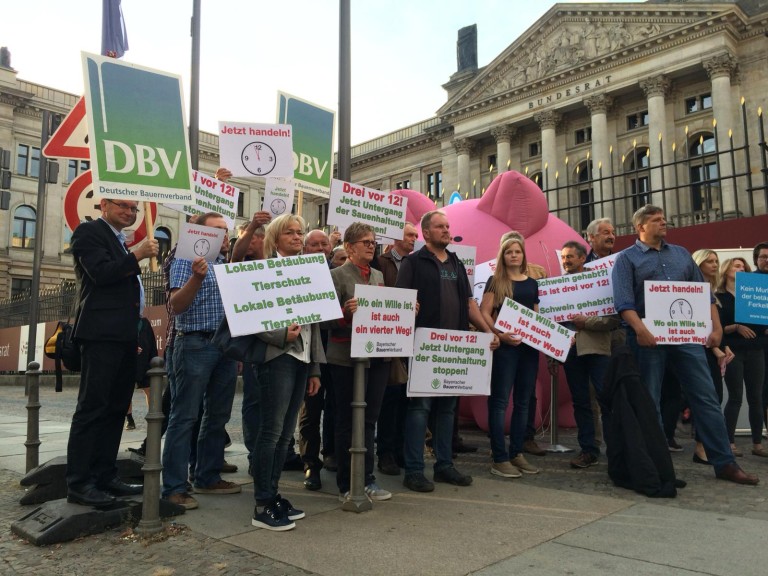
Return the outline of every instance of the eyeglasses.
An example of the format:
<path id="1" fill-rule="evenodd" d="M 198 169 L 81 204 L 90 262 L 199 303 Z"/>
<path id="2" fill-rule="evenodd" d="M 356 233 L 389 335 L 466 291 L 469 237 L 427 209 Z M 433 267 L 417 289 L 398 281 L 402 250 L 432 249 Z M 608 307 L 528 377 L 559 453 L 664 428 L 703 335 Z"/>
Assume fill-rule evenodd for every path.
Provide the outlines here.
<path id="1" fill-rule="evenodd" d="M 758 262 L 759 261 L 763 261 L 768 260 L 768 255 L 761 255 L 757 257 Z"/>
<path id="2" fill-rule="evenodd" d="M 355 244 L 359 243 L 363 244 L 366 248 L 376 247 L 377 243 L 373 240 L 360 240 L 352 243 Z"/>
<path id="3" fill-rule="evenodd" d="M 113 201 L 112 200 L 108 200 L 106 201 L 116 206 L 120 209 L 129 211 L 134 214 L 138 213 L 139 209 L 135 206 L 131 206 L 127 204 Z"/>

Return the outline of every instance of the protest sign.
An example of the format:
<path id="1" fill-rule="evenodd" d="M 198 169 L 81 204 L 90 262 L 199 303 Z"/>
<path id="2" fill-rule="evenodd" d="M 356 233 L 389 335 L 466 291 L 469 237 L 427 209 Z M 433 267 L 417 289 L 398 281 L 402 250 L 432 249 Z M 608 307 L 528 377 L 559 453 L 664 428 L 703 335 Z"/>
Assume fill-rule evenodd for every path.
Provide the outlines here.
<path id="1" fill-rule="evenodd" d="M 202 256 L 206 261 L 211 262 L 215 260 L 219 253 L 227 235 L 227 231 L 219 228 L 198 225 L 187 223 L 182 223 L 180 230 L 179 238 L 174 258 L 192 260 Z"/>
<path id="2" fill-rule="evenodd" d="M 607 269 L 610 275 L 612 270 L 619 255 L 619 253 L 615 253 L 599 259 L 584 263 L 584 268 L 590 270 L 594 270 Z"/>
<path id="3" fill-rule="evenodd" d="M 415 332 L 414 356 L 411 360 L 407 392 L 408 397 L 421 396 L 438 396 L 489 395 L 492 360 L 490 345 L 494 335 L 482 332 L 459 331 L 431 328 L 417 328 Z"/>
<path id="4" fill-rule="evenodd" d="M 86 110 L 94 193 L 103 198 L 155 202 L 192 203 L 191 166 L 184 109 L 181 77 L 130 64 L 113 58 L 83 53 Z"/>
<path id="5" fill-rule="evenodd" d="M 449 244 L 448 249 L 456 254 L 459 259 L 464 265 L 469 279 L 470 285 L 474 285 L 476 253 L 477 248 L 473 246 L 469 246 L 458 244 Z"/>
<path id="6" fill-rule="evenodd" d="M 742 272 L 737 272 L 735 279 L 736 299 L 735 318 L 736 322 L 756 324 L 768 324 L 768 274 L 761 274 Z"/>
<path id="7" fill-rule="evenodd" d="M 263 210 L 269 212 L 273 219 L 286 213 L 291 213 L 294 201 L 294 178 L 267 178 L 265 184 L 265 189 L 263 203 Z"/>
<path id="8" fill-rule="evenodd" d="M 293 161 L 295 188 L 300 191 L 328 198 L 333 168 L 333 152 L 335 112 L 282 92 L 278 92 L 278 123 L 293 125 Z"/>
<path id="9" fill-rule="evenodd" d="M 257 124 L 238 122 L 219 121 L 219 140 L 220 164 L 229 168 L 234 177 L 293 177 L 292 126 L 283 124 Z"/>
<path id="10" fill-rule="evenodd" d="M 537 280 L 539 292 L 539 313 L 557 322 L 562 322 L 570 319 L 579 314 L 587 316 L 603 316 L 615 313 L 611 275 L 610 271 L 607 267 L 574 274 L 567 274 L 553 278 L 545 278 Z"/>
<path id="11" fill-rule="evenodd" d="M 214 268 L 226 315 L 232 336 L 240 336 L 288 327 L 293 323 L 303 325 L 339 318 L 342 314 L 325 256 L 321 253 L 217 265 Z"/>
<path id="12" fill-rule="evenodd" d="M 643 322 L 659 344 L 705 344 L 708 336 L 712 332 L 711 319 L 710 285 L 704 282 L 654 281 L 646 280 L 644 284 L 645 304 L 646 314 Z"/>
<path id="13" fill-rule="evenodd" d="M 575 333 L 511 299 L 507 297 L 497 317 L 495 328 L 505 332 L 512 332 L 520 336 L 524 343 L 552 358 L 562 361 L 567 357 L 571 344 L 571 340 Z"/>
<path id="14" fill-rule="evenodd" d="M 199 215 L 210 212 L 220 213 L 226 221 L 229 229 L 234 229 L 237 212 L 237 205 L 240 192 L 238 188 L 209 176 L 195 170 L 191 173 L 195 192 L 193 202 L 189 204 L 165 204 L 166 207 L 190 216 Z"/>
<path id="15" fill-rule="evenodd" d="M 392 357 L 413 355 L 413 337 L 417 290 L 381 287 L 358 284 L 355 288 L 355 297 L 357 301 L 357 309 L 353 316 L 351 347 L 351 357 Z"/>
<path id="16" fill-rule="evenodd" d="M 402 195 L 382 192 L 374 189 L 334 179 L 331 184 L 331 190 L 327 222 L 345 228 L 354 222 L 362 222 L 372 226 L 376 234 L 395 239 L 402 239 L 404 235 L 404 228 L 407 203 L 407 198 Z"/>

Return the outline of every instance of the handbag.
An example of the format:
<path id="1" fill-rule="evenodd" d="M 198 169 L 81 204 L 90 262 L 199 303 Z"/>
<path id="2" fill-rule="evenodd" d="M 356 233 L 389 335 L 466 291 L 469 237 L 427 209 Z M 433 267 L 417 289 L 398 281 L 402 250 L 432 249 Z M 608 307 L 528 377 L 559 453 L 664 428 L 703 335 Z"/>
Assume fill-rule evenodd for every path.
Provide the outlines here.
<path id="1" fill-rule="evenodd" d="M 45 344 L 45 355 L 55 361 L 55 388 L 56 392 L 61 392 L 63 387 L 62 372 L 62 364 L 67 370 L 75 372 L 80 371 L 81 367 L 81 358 L 80 349 L 73 337 L 74 328 L 71 322 L 59 321 L 53 333 L 47 340 Z"/>
<path id="2" fill-rule="evenodd" d="M 212 344 L 216 346 L 225 357 L 231 359 L 246 363 L 263 363 L 265 358 L 267 343 L 262 340 L 253 334 L 249 335 L 234 337 L 231 334 L 226 317 L 224 317 L 211 340 Z"/>
<path id="3" fill-rule="evenodd" d="M 407 383 L 408 379 L 408 372 L 405 363 L 404 358 L 398 357 L 392 357 L 390 365 L 390 371 L 388 385 L 401 385 Z"/>

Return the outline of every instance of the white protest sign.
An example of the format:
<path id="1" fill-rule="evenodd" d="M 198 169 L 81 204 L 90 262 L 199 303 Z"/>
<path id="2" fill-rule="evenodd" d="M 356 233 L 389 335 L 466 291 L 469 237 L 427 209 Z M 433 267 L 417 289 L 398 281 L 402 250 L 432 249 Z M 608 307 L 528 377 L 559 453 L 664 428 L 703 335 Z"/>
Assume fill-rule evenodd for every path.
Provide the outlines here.
<path id="1" fill-rule="evenodd" d="M 291 213 L 294 201 L 294 182 L 293 178 L 267 178 L 265 184 L 265 189 L 263 203 L 263 210 L 269 212 L 273 219 L 286 213 Z"/>
<path id="2" fill-rule="evenodd" d="M 416 290 L 383 287 L 358 284 L 354 287 L 358 306 L 353 316 L 351 347 L 351 357 L 392 357 L 401 356 L 408 357 L 413 355 L 413 337 L 415 320 Z"/>
<path id="3" fill-rule="evenodd" d="M 220 164 L 230 169 L 233 176 L 240 177 L 293 177 L 293 159 L 292 126 L 285 124 L 257 124 L 219 121 L 219 140 Z"/>
<path id="4" fill-rule="evenodd" d="M 606 269 L 610 272 L 613 268 L 618 257 L 620 253 L 616 253 L 605 257 L 585 263 L 584 266 L 585 269 L 595 270 Z"/>
<path id="5" fill-rule="evenodd" d="M 487 283 L 493 275 L 496 265 L 496 260 L 494 259 L 476 265 L 474 270 L 473 297 L 480 306 L 485 289 Z"/>
<path id="6" fill-rule="evenodd" d="M 508 332 L 513 332 L 520 336 L 523 342 L 546 355 L 561 361 L 565 361 L 571 346 L 571 340 L 575 333 L 511 299 L 506 298 L 496 321 L 495 328 Z"/>
<path id="7" fill-rule="evenodd" d="M 234 229 L 237 212 L 237 204 L 240 191 L 238 188 L 197 171 L 192 170 L 192 178 L 194 189 L 194 203 L 186 205 L 180 204 L 163 204 L 168 208 L 190 216 L 199 215 L 210 212 L 220 213 L 226 221 L 229 229 Z"/>
<path id="8" fill-rule="evenodd" d="M 459 259 L 464 265 L 469 279 L 470 285 L 474 285 L 475 271 L 475 265 L 477 248 L 473 246 L 467 246 L 459 244 L 449 244 L 448 249 L 456 254 Z"/>
<path id="9" fill-rule="evenodd" d="M 710 285 L 704 282 L 654 281 L 646 280 L 644 284 L 646 315 L 643 322 L 659 344 L 704 344 L 712 330 L 711 317 Z"/>
<path id="10" fill-rule="evenodd" d="M 193 260 L 199 257 L 203 257 L 206 261 L 210 262 L 214 261 L 219 254 L 223 243 L 227 235 L 227 231 L 223 229 L 187 223 L 182 223 L 180 230 L 179 238 L 176 250 L 175 257 L 180 259 Z"/>
<path id="11" fill-rule="evenodd" d="M 539 313 L 559 323 L 570 319 L 579 314 L 587 316 L 603 316 L 615 313 L 611 276 L 610 272 L 606 267 L 596 270 L 590 270 L 575 274 L 568 274 L 553 278 L 546 278 L 537 280 L 539 289 Z"/>
<path id="12" fill-rule="evenodd" d="M 489 348 L 494 335 L 482 332 L 459 331 L 431 328 L 417 328 L 415 332 L 414 355 L 411 361 L 407 393 L 408 397 L 421 396 L 438 396 L 489 395 L 492 361 L 492 353 Z"/>
<path id="13" fill-rule="evenodd" d="M 214 267 L 227 319 L 232 336 L 240 336 L 288 327 L 293 323 L 304 325 L 339 318 L 342 313 L 324 253 L 245 262 L 222 264 Z"/>
<path id="14" fill-rule="evenodd" d="M 395 239 L 402 239 L 404 235 L 404 228 L 407 203 L 407 198 L 402 195 L 382 192 L 378 190 L 334 179 L 332 180 L 327 222 L 345 228 L 354 222 L 361 222 L 371 225 L 376 234 Z"/>

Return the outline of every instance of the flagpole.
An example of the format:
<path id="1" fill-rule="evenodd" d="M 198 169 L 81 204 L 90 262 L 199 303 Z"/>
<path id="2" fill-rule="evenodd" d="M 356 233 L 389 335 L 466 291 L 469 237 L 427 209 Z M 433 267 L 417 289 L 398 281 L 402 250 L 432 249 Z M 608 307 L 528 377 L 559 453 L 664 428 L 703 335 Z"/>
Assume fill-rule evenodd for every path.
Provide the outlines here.
<path id="1" fill-rule="evenodd" d="M 193 170 L 198 170 L 199 142 L 199 82 L 200 60 L 200 41 L 201 29 L 200 22 L 201 0 L 193 0 L 193 13 L 191 23 L 192 46 L 191 53 L 190 98 L 189 137 L 190 155 L 191 165 Z"/>

